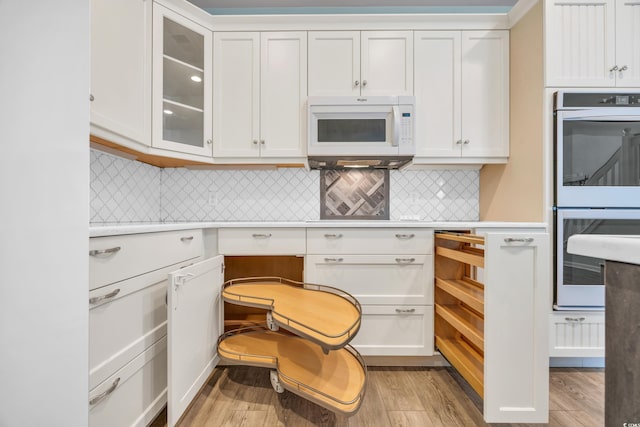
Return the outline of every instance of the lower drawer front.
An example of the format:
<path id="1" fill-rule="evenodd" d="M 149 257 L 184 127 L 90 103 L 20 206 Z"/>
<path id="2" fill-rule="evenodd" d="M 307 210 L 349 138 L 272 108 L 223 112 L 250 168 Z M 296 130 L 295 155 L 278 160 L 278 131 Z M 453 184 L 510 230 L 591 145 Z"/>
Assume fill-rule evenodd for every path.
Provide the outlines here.
<path id="1" fill-rule="evenodd" d="M 117 370 L 166 334 L 167 308 L 166 304 L 167 280 L 168 273 L 178 268 L 177 266 L 163 269 L 90 292 L 90 299 L 99 300 L 90 306 L 89 317 L 89 387 L 94 388 Z M 115 297 L 100 300 L 100 298 L 115 293 Z"/>
<path id="2" fill-rule="evenodd" d="M 433 356 L 433 306 L 370 306 L 362 306 L 363 314 L 361 328 L 351 343 L 363 356 Z"/>
<path id="3" fill-rule="evenodd" d="M 95 289 L 164 267 L 201 256 L 203 252 L 202 230 L 186 230 L 178 231 L 99 237 L 91 238 L 89 242 L 90 249 L 89 256 L 89 289 Z"/>
<path id="4" fill-rule="evenodd" d="M 550 357 L 604 357 L 605 343 L 605 320 L 604 313 L 562 312 L 558 312 L 550 315 Z"/>
<path id="5" fill-rule="evenodd" d="M 166 404 L 167 380 L 167 360 L 166 337 L 159 341 L 92 390 L 89 395 L 89 427 L 136 426 L 147 426 Z"/>
<path id="6" fill-rule="evenodd" d="M 404 305 L 409 304 L 424 305 L 433 304 L 433 260 L 432 255 L 309 255 L 306 258 L 306 265 L 305 274 L 309 282 L 336 287 L 354 296 L 362 305 L 382 305 L 395 304 Z"/>

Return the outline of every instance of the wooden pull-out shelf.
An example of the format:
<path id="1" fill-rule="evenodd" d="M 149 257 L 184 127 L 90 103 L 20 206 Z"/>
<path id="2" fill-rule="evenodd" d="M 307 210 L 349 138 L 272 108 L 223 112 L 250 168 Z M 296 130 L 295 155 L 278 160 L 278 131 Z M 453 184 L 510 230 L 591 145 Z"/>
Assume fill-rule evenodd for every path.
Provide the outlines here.
<path id="1" fill-rule="evenodd" d="M 477 247 L 484 245 L 484 237 L 458 232 L 442 232 L 435 234 L 436 249 L 435 272 L 435 343 L 440 352 L 458 371 L 482 398 L 484 394 L 483 368 L 484 362 L 484 285 L 474 279 L 478 268 L 484 268 L 484 249 Z"/>
<path id="2" fill-rule="evenodd" d="M 327 351 L 342 348 L 352 339 L 360 328 L 361 316 L 361 307 L 357 300 L 347 293 L 331 287 L 298 282 L 276 277 L 266 277 L 264 278 L 248 278 L 229 280 L 224 284 L 222 293 L 224 301 L 238 305 L 265 309 L 269 311 L 273 322 L 279 327 L 317 343 Z"/>
<path id="3" fill-rule="evenodd" d="M 218 344 L 218 351 L 221 358 L 232 363 L 276 369 L 281 384 L 284 388 L 330 410 L 349 415 L 354 414 L 359 408 L 364 396 L 366 379 L 366 365 L 356 350 L 349 346 L 325 354 L 319 346 L 302 338 L 261 328 L 243 330 L 230 332 L 220 337 Z"/>

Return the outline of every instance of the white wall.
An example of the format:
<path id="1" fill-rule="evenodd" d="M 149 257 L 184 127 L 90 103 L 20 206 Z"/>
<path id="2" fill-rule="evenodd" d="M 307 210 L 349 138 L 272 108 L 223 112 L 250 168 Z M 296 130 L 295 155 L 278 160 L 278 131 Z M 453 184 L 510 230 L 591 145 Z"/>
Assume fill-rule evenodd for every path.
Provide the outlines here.
<path id="1" fill-rule="evenodd" d="M 3 273 L 0 285 L 0 426 L 83 426 L 87 424 L 88 366 L 87 253 L 88 249 L 89 155 L 88 141 L 89 47 L 90 27 L 89 0 L 0 0 L 0 140 L 2 151 L 0 158 L 0 269 Z"/>

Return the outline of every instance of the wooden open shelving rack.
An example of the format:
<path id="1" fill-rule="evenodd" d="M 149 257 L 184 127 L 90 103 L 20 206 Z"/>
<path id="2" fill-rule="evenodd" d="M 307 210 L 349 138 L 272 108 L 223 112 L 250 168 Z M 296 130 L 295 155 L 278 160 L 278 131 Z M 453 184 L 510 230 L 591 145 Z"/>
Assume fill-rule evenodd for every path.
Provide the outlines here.
<path id="1" fill-rule="evenodd" d="M 484 268 L 484 244 L 484 237 L 460 232 L 436 232 L 435 240 L 435 343 L 440 352 L 458 371 L 481 397 L 484 397 L 484 285 L 477 280 L 478 270 Z"/>

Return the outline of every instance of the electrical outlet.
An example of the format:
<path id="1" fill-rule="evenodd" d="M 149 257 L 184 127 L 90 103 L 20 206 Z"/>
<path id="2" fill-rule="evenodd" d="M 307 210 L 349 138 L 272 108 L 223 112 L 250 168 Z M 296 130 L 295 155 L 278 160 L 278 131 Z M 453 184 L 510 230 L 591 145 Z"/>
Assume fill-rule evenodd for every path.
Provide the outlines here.
<path id="1" fill-rule="evenodd" d="M 214 206 L 218 204 L 217 194 L 215 192 L 211 191 L 209 191 L 208 194 L 207 204 L 210 206 Z"/>

